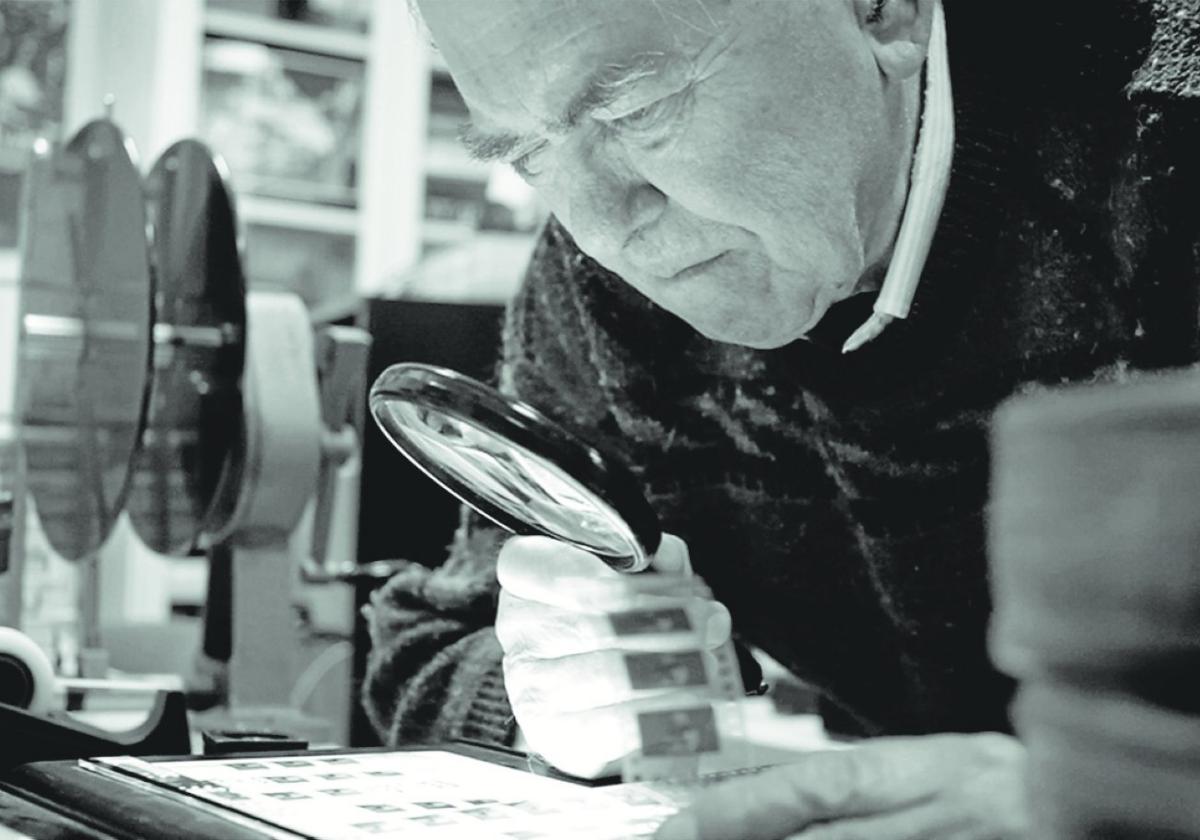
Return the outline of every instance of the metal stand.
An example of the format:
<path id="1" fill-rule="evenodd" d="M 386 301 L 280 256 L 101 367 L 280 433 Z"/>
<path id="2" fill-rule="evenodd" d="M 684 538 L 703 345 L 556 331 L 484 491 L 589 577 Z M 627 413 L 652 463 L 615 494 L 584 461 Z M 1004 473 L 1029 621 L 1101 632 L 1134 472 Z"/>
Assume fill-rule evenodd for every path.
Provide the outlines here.
<path id="1" fill-rule="evenodd" d="M 0 626 L 19 626 L 23 598 L 21 570 L 22 566 L 21 559 L 24 536 L 23 518 L 24 506 L 16 493 L 0 488 Z"/>

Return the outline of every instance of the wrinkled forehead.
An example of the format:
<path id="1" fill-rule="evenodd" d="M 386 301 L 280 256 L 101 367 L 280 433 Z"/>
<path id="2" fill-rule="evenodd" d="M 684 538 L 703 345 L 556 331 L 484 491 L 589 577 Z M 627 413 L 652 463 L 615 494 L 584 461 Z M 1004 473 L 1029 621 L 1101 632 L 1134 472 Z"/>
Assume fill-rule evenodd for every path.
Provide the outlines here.
<path id="1" fill-rule="evenodd" d="M 463 96 L 473 111 L 508 122 L 538 119 L 567 101 L 584 79 L 608 65 L 623 63 L 636 56 L 657 53 L 694 56 L 728 24 L 730 0 L 418 0 L 419 9 Z"/>

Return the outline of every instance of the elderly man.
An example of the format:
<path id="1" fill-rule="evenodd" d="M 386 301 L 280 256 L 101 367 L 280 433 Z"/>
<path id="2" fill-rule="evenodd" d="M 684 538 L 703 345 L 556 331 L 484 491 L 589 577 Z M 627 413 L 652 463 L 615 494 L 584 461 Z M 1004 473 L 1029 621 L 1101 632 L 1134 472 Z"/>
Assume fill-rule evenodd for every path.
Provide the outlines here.
<path id="1" fill-rule="evenodd" d="M 822 692 L 829 727 L 867 740 L 740 783 L 662 829 L 667 837 L 1016 837 L 1026 830 L 1019 743 L 1007 734 L 1011 683 L 990 666 L 985 645 L 989 609 L 983 514 L 988 485 L 987 428 L 993 406 L 1016 390 L 1071 381 L 1120 378 L 1200 359 L 1200 58 L 1196 0 L 1064 4 L 955 2 L 924 0 L 419 0 L 420 10 L 473 114 L 464 138 L 477 157 L 509 161 L 537 189 L 553 212 L 507 323 L 501 386 L 624 453 L 671 534 L 655 561 L 659 574 L 701 574 L 711 588 L 709 643 L 734 635 L 764 650 Z M 555 577 L 607 574 L 597 558 L 541 538 L 509 540 L 467 518 L 444 568 L 402 572 L 374 599 L 374 643 L 364 699 L 390 741 L 460 736 L 510 741 L 519 734 L 552 762 L 575 774 L 596 775 L 635 745 L 583 737 L 636 706 L 592 615 Z M 613 580 L 635 598 L 637 575 Z"/>

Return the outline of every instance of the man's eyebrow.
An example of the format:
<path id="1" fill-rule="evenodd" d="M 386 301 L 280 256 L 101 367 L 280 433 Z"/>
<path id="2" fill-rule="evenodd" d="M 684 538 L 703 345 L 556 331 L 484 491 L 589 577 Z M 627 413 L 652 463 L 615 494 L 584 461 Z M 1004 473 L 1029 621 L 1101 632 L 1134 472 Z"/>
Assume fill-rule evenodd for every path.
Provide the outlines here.
<path id="1" fill-rule="evenodd" d="M 592 75 L 577 94 L 572 97 L 564 111 L 546 124 L 544 130 L 546 134 L 559 135 L 567 133 L 587 114 L 610 105 L 617 100 L 632 86 L 659 73 L 670 58 L 668 54 L 660 52 L 646 52 L 638 55 L 627 61 L 607 64 Z M 484 161 L 508 160 L 520 149 L 535 146 L 541 139 L 541 135 L 534 133 L 522 134 L 501 130 L 486 130 L 478 127 L 468 121 L 459 127 L 459 138 L 473 158 Z"/>
<path id="2" fill-rule="evenodd" d="M 488 162 L 510 160 L 519 149 L 534 145 L 538 141 L 534 135 L 522 135 L 504 131 L 489 131 L 481 129 L 468 121 L 460 125 L 458 133 L 460 142 L 465 146 L 472 159 Z"/>
<path id="3" fill-rule="evenodd" d="M 660 74 L 671 57 L 664 52 L 645 52 L 637 55 L 625 62 L 607 64 L 592 75 L 581 89 L 570 101 L 565 112 L 558 118 L 556 127 L 562 130 L 573 128 L 583 116 L 593 111 L 611 105 L 629 88 L 648 78 L 652 78 Z"/>

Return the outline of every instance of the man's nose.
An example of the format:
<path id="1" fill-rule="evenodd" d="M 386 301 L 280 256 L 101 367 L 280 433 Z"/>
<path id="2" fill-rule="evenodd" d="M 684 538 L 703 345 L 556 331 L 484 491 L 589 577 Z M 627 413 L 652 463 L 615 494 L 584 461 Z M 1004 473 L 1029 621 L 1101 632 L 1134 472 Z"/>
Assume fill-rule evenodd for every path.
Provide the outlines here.
<path id="1" fill-rule="evenodd" d="M 563 187 L 567 200 L 564 222 L 583 251 L 603 263 L 613 265 L 632 238 L 654 224 L 666 207 L 667 197 L 633 167 L 621 149 L 614 144 L 580 144 L 569 150 L 561 174 L 565 181 Z"/>

